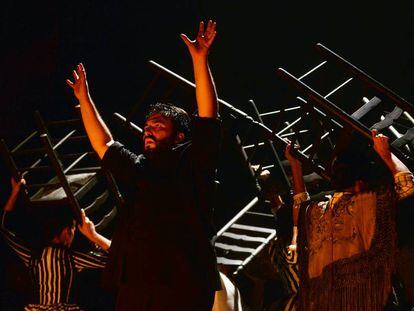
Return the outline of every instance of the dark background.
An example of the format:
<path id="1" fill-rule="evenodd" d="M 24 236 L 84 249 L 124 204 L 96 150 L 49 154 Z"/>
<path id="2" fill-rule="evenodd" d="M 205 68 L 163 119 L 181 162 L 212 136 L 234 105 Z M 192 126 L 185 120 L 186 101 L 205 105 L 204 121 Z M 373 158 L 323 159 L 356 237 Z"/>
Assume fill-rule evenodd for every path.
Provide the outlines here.
<path id="1" fill-rule="evenodd" d="M 73 1 L 63 2 L 47 1 L 38 3 L 6 0 L 2 2 L 1 12 L 0 129 L 0 137 L 5 139 L 9 147 L 13 147 L 36 128 L 33 116 L 34 110 L 40 110 L 45 119 L 54 120 L 69 118 L 74 115 L 75 98 L 64 80 L 71 77 L 71 71 L 79 61 L 86 65 L 92 95 L 101 113 L 115 133 L 117 127 L 111 123 L 113 112 L 127 113 L 137 103 L 141 104 L 138 114 L 142 117 L 147 106 L 157 100 L 164 100 L 164 89 L 155 87 L 146 101 L 140 103 L 140 98 L 153 75 L 146 62 L 152 59 L 192 80 L 191 61 L 185 46 L 179 37 L 182 32 L 194 38 L 199 20 L 212 18 L 218 22 L 218 34 L 209 58 L 220 97 L 242 110 L 249 111 L 248 100 L 252 98 L 265 112 L 288 104 L 283 96 L 289 86 L 276 75 L 276 68 L 282 67 L 299 76 L 320 61 L 314 47 L 317 42 L 321 42 L 405 98 L 412 102 L 414 76 L 411 69 L 414 62 L 412 38 L 413 30 L 414 5 L 407 1 L 388 3 L 370 0 L 338 2 L 314 1 L 291 2 L 287 1 L 174 1 Z M 227 202 L 233 206 L 228 214 L 249 200 L 248 192 L 242 191 L 239 176 L 238 166 L 227 169 Z M 9 177 L 4 162 L 0 161 L 0 203 L 4 202 L 9 192 Z M 186 96 L 179 92 L 169 99 L 191 112 L 195 106 L 192 90 Z M 233 161 L 230 154 L 224 161 L 228 168 Z"/>
<path id="2" fill-rule="evenodd" d="M 149 59 L 153 59 L 192 80 L 191 62 L 185 47 L 178 35 L 182 32 L 194 37 L 199 19 L 214 18 L 218 23 L 218 34 L 210 58 L 211 65 L 220 97 L 245 110 L 248 99 L 254 98 L 261 107 L 273 108 L 282 104 L 277 100 L 287 84 L 275 74 L 276 67 L 284 67 L 294 74 L 299 75 L 316 64 L 317 54 L 314 50 L 315 42 L 323 43 L 410 101 L 413 96 L 412 87 L 414 78 L 411 68 L 413 61 L 413 4 L 408 1 L 381 2 L 377 1 L 255 1 L 129 1 L 57 1 L 27 2 L 6 0 L 1 3 L 0 120 L 0 135 L 12 147 L 34 129 L 33 112 L 39 109 L 46 119 L 63 119 L 73 114 L 74 98 L 65 82 L 75 64 L 81 61 L 86 65 L 92 95 L 105 120 L 114 111 L 127 112 L 139 99 L 152 74 L 146 64 Z M 0 178 L 0 197 L 3 202 L 8 191 L 8 175 L 2 162 Z"/>
<path id="3" fill-rule="evenodd" d="M 30 2 L 3 0 L 0 5 L 1 41 L 0 60 L 0 135 L 12 147 L 34 130 L 33 111 L 40 110 L 46 119 L 62 119 L 71 117 L 76 101 L 65 82 L 77 62 L 83 62 L 86 67 L 92 95 L 103 117 L 109 122 L 114 111 L 125 113 L 138 102 L 152 74 L 147 65 L 147 60 L 152 59 L 192 80 L 191 61 L 185 46 L 179 37 L 182 32 L 194 38 L 199 20 L 212 18 L 218 22 L 218 34 L 209 58 L 220 98 L 244 110 L 248 109 L 247 101 L 253 97 L 262 108 L 270 110 L 285 104 L 281 102 L 287 84 L 276 76 L 276 67 L 283 67 L 298 76 L 319 62 L 313 46 L 320 41 L 408 100 L 413 103 L 414 27 L 414 3 L 410 1 L 238 1 L 234 0 L 164 1 L 110 0 L 34 1 Z M 227 180 L 227 202 L 234 207 L 227 213 L 227 217 L 246 202 L 238 183 Z M 3 162 L 0 162 L 0 204 L 4 203 L 9 192 L 9 175 Z M 142 104 L 141 114 L 153 100 L 161 100 L 156 93 Z M 236 181 L 240 172 L 228 170 L 235 174 L 231 176 Z M 191 104 L 181 103 L 186 109 L 191 110 Z"/>
<path id="4" fill-rule="evenodd" d="M 191 39 L 196 35 L 199 20 L 215 19 L 218 24 L 218 33 L 211 52 L 210 61 L 219 96 L 233 105 L 250 113 L 249 99 L 254 99 L 263 112 L 291 104 L 286 98 L 288 84 L 276 75 L 276 68 L 283 67 L 298 77 L 321 61 L 314 47 L 316 43 L 321 42 L 408 100 L 412 102 L 414 78 L 411 68 L 414 63 L 413 45 L 414 17 L 414 3 L 407 1 L 388 3 L 370 0 L 338 2 L 316 1 L 258 1 L 212 0 L 150 1 L 78 0 L 61 2 L 49 1 L 39 3 L 5 0 L 1 4 L 0 113 L 0 137 L 5 139 L 10 149 L 36 128 L 32 112 L 38 109 L 47 121 L 74 117 L 74 106 L 78 103 L 64 80 L 71 77 L 71 71 L 78 62 L 83 62 L 87 70 L 90 89 L 96 105 L 114 133 L 120 133 L 111 116 L 116 111 L 125 114 L 136 104 L 140 104 L 136 121 L 140 126 L 147 106 L 155 101 L 163 101 L 170 86 L 161 80 L 142 103 L 141 97 L 154 73 L 147 64 L 148 60 L 154 60 L 189 79 L 193 80 L 191 61 L 186 48 L 178 35 L 185 32 Z M 231 140 L 226 140 L 222 168 L 222 186 L 221 216 L 227 219 L 251 199 L 252 184 L 246 184 L 246 173 L 240 166 Z M 167 99 L 191 112 L 195 106 L 193 90 L 177 91 Z M 0 204 L 4 202 L 9 192 L 9 174 L 2 160 L 0 162 Z M 139 152 L 140 143 L 126 142 Z M 227 125 L 231 137 L 232 125 Z"/>

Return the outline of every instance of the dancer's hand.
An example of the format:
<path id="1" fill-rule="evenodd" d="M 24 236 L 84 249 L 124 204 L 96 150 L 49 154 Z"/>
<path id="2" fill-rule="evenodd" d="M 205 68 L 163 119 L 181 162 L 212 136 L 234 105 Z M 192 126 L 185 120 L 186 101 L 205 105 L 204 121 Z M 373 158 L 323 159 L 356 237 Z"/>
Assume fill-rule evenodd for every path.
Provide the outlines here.
<path id="1" fill-rule="evenodd" d="M 292 166 L 297 165 L 301 165 L 301 163 L 298 158 L 294 155 L 292 153 L 293 150 L 297 151 L 297 146 L 295 146 L 291 143 L 293 142 L 289 142 L 284 151 L 284 155 L 291 165 Z"/>
<path id="2" fill-rule="evenodd" d="M 293 252 L 297 251 L 297 240 L 298 232 L 298 228 L 297 226 L 293 226 L 292 239 L 290 245 L 288 246 L 288 250 Z"/>
<path id="3" fill-rule="evenodd" d="M 13 177 L 11 179 L 12 195 L 17 195 L 20 191 L 22 186 L 26 184 L 25 178 L 24 180 L 23 178 L 19 181 L 17 183 Z"/>
<path id="4" fill-rule="evenodd" d="M 84 210 L 82 208 L 81 211 L 82 224 L 78 224 L 78 228 L 81 233 L 90 240 L 90 241 L 95 242 L 97 236 L 97 232 L 96 232 L 94 223 L 87 217 Z"/>
<path id="5" fill-rule="evenodd" d="M 73 82 L 69 79 L 66 80 L 66 83 L 73 89 L 75 97 L 80 101 L 85 100 L 89 98 L 89 91 L 88 84 L 86 76 L 86 72 L 84 67 L 82 63 L 81 63 L 76 66 L 76 70 L 72 71 L 73 78 Z"/>
<path id="6" fill-rule="evenodd" d="M 374 149 L 382 159 L 386 161 L 391 159 L 391 154 L 389 142 L 389 138 L 383 134 L 379 134 L 377 130 L 372 130 L 373 147 Z"/>
<path id="7" fill-rule="evenodd" d="M 106 251 L 110 248 L 111 244 L 111 240 L 108 239 L 103 236 L 97 232 L 96 231 L 94 223 L 85 215 L 85 212 L 82 208 L 81 210 L 82 224 L 78 224 L 79 231 L 92 242 L 99 246 L 104 250 Z"/>
<path id="8" fill-rule="evenodd" d="M 216 22 L 209 20 L 205 29 L 203 20 L 200 22 L 197 36 L 195 40 L 191 40 L 184 34 L 180 35 L 184 42 L 187 46 L 192 57 L 207 57 L 210 48 L 213 42 L 216 35 Z"/>

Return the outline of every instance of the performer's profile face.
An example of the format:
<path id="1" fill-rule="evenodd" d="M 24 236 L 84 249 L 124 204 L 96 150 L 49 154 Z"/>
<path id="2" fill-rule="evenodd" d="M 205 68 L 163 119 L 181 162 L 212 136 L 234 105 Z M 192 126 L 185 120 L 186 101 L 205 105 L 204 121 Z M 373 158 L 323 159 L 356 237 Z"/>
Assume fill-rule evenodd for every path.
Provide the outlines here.
<path id="1" fill-rule="evenodd" d="M 144 144 L 144 151 L 150 151 L 150 152 L 162 149 L 167 149 L 173 147 L 175 144 L 175 138 L 176 130 L 175 132 L 173 121 L 169 118 L 157 113 L 154 113 L 149 116 L 145 123 L 144 130 L 143 140 Z"/>
<path id="2" fill-rule="evenodd" d="M 63 245 L 67 247 L 70 247 L 73 241 L 75 234 L 76 229 L 76 225 L 74 221 L 73 221 L 72 225 L 69 227 L 64 228 L 61 233 Z"/>

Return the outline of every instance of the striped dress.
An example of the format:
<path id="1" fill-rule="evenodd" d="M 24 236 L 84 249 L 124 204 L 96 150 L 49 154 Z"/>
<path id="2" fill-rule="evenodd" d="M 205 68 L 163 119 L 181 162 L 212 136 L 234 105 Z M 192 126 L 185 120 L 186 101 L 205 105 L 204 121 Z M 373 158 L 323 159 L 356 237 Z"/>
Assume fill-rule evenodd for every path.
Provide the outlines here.
<path id="1" fill-rule="evenodd" d="M 275 266 L 281 278 L 283 284 L 284 294 L 282 298 L 274 302 L 270 307 L 265 310 L 269 311 L 277 310 L 290 311 L 297 310 L 297 305 L 299 285 L 298 255 L 297 251 L 288 249 L 287 244 L 281 241 L 281 239 L 277 239 L 271 245 L 269 250 L 272 264 Z"/>
<path id="2" fill-rule="evenodd" d="M 15 235 L 4 227 L 4 214 L 1 231 L 5 241 L 21 260 L 29 270 L 32 277 L 33 283 L 34 296 L 37 301 L 34 304 L 30 304 L 25 307 L 25 311 L 40 310 L 68 310 L 72 311 L 77 310 L 81 310 L 75 303 L 73 295 L 73 288 L 77 273 L 85 269 L 90 269 L 103 268 L 106 262 L 106 256 L 101 256 L 93 254 L 87 254 L 80 252 L 70 250 L 62 246 L 49 246 L 43 249 L 41 256 L 33 256 L 32 251 L 21 242 Z"/>

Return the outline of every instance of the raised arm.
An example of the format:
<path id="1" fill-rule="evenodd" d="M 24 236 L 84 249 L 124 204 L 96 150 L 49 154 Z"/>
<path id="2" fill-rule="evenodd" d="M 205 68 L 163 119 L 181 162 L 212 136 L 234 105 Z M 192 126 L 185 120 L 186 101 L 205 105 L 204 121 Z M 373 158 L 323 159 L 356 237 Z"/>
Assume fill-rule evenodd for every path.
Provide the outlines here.
<path id="1" fill-rule="evenodd" d="M 293 223 L 293 235 L 291 244 L 290 249 L 296 249 L 296 243 L 298 232 L 298 225 L 300 204 L 305 201 L 309 200 L 309 196 L 307 192 L 306 193 L 306 188 L 304 183 L 302 165 L 300 161 L 291 153 L 293 147 L 291 142 L 289 143 L 286 148 L 284 153 L 291 166 L 293 186 L 293 209 L 292 213 Z"/>
<path id="2" fill-rule="evenodd" d="M 300 203 L 308 199 L 308 195 L 306 191 L 306 188 L 304 183 L 302 166 L 301 162 L 291 153 L 292 148 L 293 148 L 291 143 L 289 143 L 286 148 L 284 153 L 286 157 L 290 164 L 292 173 L 293 185 L 293 196 L 294 200 L 293 213 L 293 223 L 296 227 L 298 223 L 299 209 Z"/>
<path id="3" fill-rule="evenodd" d="M 394 175 L 400 172 L 409 172 L 409 170 L 395 155 L 391 153 L 388 138 L 386 135 L 379 134 L 377 130 L 372 130 L 373 146 L 374 149 L 378 154 L 384 162 L 391 172 Z"/>
<path id="4" fill-rule="evenodd" d="M 108 239 L 96 232 L 94 223 L 88 219 L 85 214 L 85 212 L 82 208 L 81 212 L 82 222 L 83 223 L 78 225 L 79 231 L 92 242 L 99 246 L 104 250 L 106 251 L 110 248 L 111 242 L 112 241 Z"/>
<path id="5" fill-rule="evenodd" d="M 293 195 L 295 195 L 306 192 L 306 188 L 304 183 L 302 166 L 300 161 L 291 153 L 293 147 L 294 148 L 290 142 L 286 147 L 284 154 L 290 164 L 292 172 L 293 186 Z"/>
<path id="6" fill-rule="evenodd" d="M 413 195 L 414 193 L 414 183 L 413 176 L 408 167 L 397 158 L 390 150 L 389 142 L 388 137 L 381 134 L 378 134 L 377 130 L 372 130 L 373 146 L 374 149 L 378 154 L 384 162 L 394 177 L 395 185 L 395 190 L 399 200 L 401 200 Z"/>
<path id="7" fill-rule="evenodd" d="M 181 34 L 181 37 L 187 46 L 192 57 L 196 89 L 196 97 L 199 117 L 210 118 L 216 118 L 218 109 L 217 104 L 217 96 L 215 87 L 208 63 L 208 55 L 210 47 L 212 44 L 216 35 L 216 23 L 210 20 L 205 28 L 204 21 L 200 21 L 198 35 L 195 40 L 190 40 L 185 34 Z"/>
<path id="8" fill-rule="evenodd" d="M 9 231 L 6 226 L 6 220 L 7 214 L 13 211 L 15 206 L 15 203 L 17 199 L 22 186 L 25 184 L 25 180 L 21 179 L 18 183 L 13 179 L 15 178 L 11 178 L 12 191 L 4 207 L 4 211 L 2 217 L 1 224 L 1 228 L 0 232 L 1 232 L 6 242 L 22 261 L 27 266 L 29 265 L 31 256 L 31 251 L 21 240 L 16 237 L 14 233 Z"/>
<path id="9" fill-rule="evenodd" d="M 4 211 L 6 212 L 10 212 L 13 211 L 15 204 L 22 186 L 26 183 L 24 179 L 22 179 L 18 182 L 17 183 L 13 177 L 11 179 L 11 186 L 12 190 L 10 195 L 4 207 Z"/>
<path id="10" fill-rule="evenodd" d="M 102 159 L 108 147 L 112 141 L 112 136 L 109 130 L 100 115 L 94 104 L 89 92 L 88 84 L 86 76 L 86 72 L 84 66 L 80 63 L 73 72 L 73 82 L 67 78 L 66 83 L 73 89 L 75 97 L 77 98 L 80 104 L 82 119 L 88 136 L 92 146 L 100 158 Z"/>

